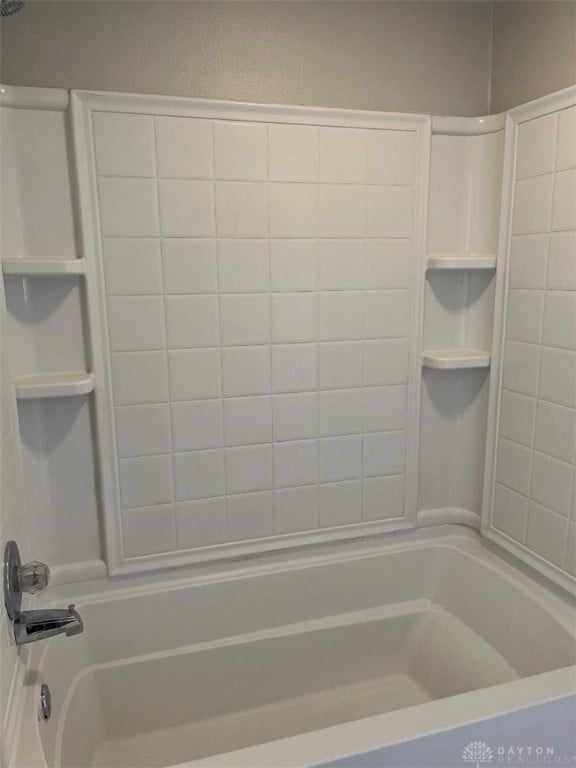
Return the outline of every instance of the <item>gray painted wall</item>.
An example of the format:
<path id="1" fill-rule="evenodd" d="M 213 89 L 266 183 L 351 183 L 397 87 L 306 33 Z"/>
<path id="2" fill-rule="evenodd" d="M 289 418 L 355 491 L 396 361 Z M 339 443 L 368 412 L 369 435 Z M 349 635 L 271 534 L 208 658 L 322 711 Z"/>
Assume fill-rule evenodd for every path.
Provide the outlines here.
<path id="1" fill-rule="evenodd" d="M 239 100 L 461 115 L 485 114 L 488 109 L 492 11 L 490 2 L 171 2 L 136 2 L 27 0 L 23 11 L 2 21 L 1 78 L 7 84 L 144 92 Z"/>
<path id="2" fill-rule="evenodd" d="M 232 2 L 72 0 L 27 0 L 23 11 L 1 22 L 0 79 L 8 84 L 144 92 L 224 99 L 474 116 L 499 111 L 576 83 L 576 0 L 483 0 L 468 2 L 461 0 L 351 2 Z"/>
<path id="3" fill-rule="evenodd" d="M 144 92 L 223 99 L 473 116 L 499 111 L 576 83 L 576 0 L 483 0 L 468 2 L 457 0 L 354 2 L 233 2 L 70 0 L 27 0 L 23 11 L 1 22 L 0 79 L 8 84 Z"/>
<path id="4" fill-rule="evenodd" d="M 1 22 L 0 79 L 8 84 L 144 92 L 225 99 L 444 114 L 472 115 L 496 112 L 576 83 L 576 0 L 420 1 L 342 2 L 218 2 L 110 0 L 27 0 L 23 11 Z"/>
<path id="5" fill-rule="evenodd" d="M 547 2 L 494 2 L 492 96 L 491 112 L 499 112 L 576 83 L 576 2 L 570 0 Z"/>

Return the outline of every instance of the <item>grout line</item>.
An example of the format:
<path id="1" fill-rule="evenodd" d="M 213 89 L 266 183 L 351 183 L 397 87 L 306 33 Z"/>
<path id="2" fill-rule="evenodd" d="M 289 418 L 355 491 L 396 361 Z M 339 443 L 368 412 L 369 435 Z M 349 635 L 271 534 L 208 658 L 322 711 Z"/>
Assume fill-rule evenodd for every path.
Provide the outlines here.
<path id="1" fill-rule="evenodd" d="M 165 290 L 164 251 L 161 233 L 162 232 L 160 207 L 159 182 L 156 175 L 155 180 L 155 192 L 158 221 L 158 235 L 156 239 L 159 241 L 160 251 L 161 282 L 162 288 L 161 294 L 163 309 L 164 329 L 165 349 L 164 347 L 167 382 L 167 394 L 168 424 L 170 444 L 172 450 L 170 456 L 172 499 L 172 508 L 175 536 L 175 550 L 178 550 L 179 538 L 176 510 L 176 494 L 175 489 L 176 485 L 175 472 L 174 449 L 170 379 L 167 304 Z M 156 174 L 158 170 L 158 151 L 157 128 L 157 119 L 155 116 L 152 122 L 154 138 L 154 161 Z"/>
<path id="2" fill-rule="evenodd" d="M 530 503 L 534 503 L 550 512 L 568 523 L 573 522 L 569 512 L 565 514 L 546 505 L 532 498 L 532 497 L 505 483 L 500 480 L 496 480 L 496 484 L 521 497 Z M 529 548 L 527 544 L 523 544 Z"/>
<path id="3" fill-rule="evenodd" d="M 272 489 L 259 489 L 261 490 L 241 491 L 235 492 L 233 496 L 240 496 L 244 497 L 256 494 L 270 493 Z M 314 488 L 316 484 L 312 483 L 306 483 L 301 485 L 279 486 L 278 490 L 282 491 L 309 488 Z M 166 503 L 150 504 L 139 506 L 133 506 L 123 507 L 121 511 L 149 509 L 159 506 L 166 506 Z M 187 500 L 181 503 L 215 500 L 222 499 L 222 496 L 203 496 Z M 371 476 L 367 479 L 394 478 L 404 477 L 404 473 L 396 472 L 385 475 Z M 344 483 L 357 482 L 360 478 L 353 477 L 343 480 L 333 481 L 329 481 L 324 485 L 336 485 Z M 526 498 L 523 494 L 499 482 L 499 484 L 511 491 Z M 555 514 L 570 521 L 571 519 L 554 510 L 550 509 L 550 511 Z M 539 504 L 546 509 L 550 508 L 544 505 Z M 365 522 L 378 522 L 374 520 Z M 292 533 L 298 533 L 301 531 L 295 531 Z"/>
<path id="4" fill-rule="evenodd" d="M 315 238 L 313 254 L 314 260 L 314 279 L 316 318 L 316 389 L 315 393 L 316 399 L 315 407 L 316 423 L 316 453 L 317 467 L 316 500 L 316 529 L 321 530 L 320 510 L 321 506 L 321 431 L 320 425 L 321 377 L 321 369 L 320 360 L 321 346 L 320 331 L 321 325 L 320 282 L 320 243 L 321 239 L 319 235 L 320 165 L 320 128 L 316 126 L 316 170 L 315 193 Z"/>
<path id="5" fill-rule="evenodd" d="M 538 342 L 529 341 L 515 338 L 505 338 L 506 343 L 507 342 L 519 344 L 524 344 L 531 347 L 535 347 L 539 349 L 539 350 L 543 347 L 547 349 L 555 350 L 575 354 L 576 351 L 570 347 L 566 346 L 560 346 L 552 344 L 542 344 Z M 574 293 L 570 291 L 569 293 Z"/>
<path id="6" fill-rule="evenodd" d="M 276 510 L 276 466 L 277 458 L 275 448 L 276 443 L 274 425 L 273 375 L 273 347 L 275 326 L 273 308 L 272 285 L 271 244 L 271 203 L 270 192 L 271 188 L 270 171 L 270 126 L 267 122 L 265 126 L 266 136 L 266 191 L 267 213 L 267 235 L 266 239 L 267 257 L 268 285 L 269 335 L 268 341 L 269 389 L 267 393 L 270 405 L 270 437 L 271 469 L 272 475 L 270 484 L 271 502 L 272 530 L 274 534 L 278 533 L 277 527 Z"/>
<path id="7" fill-rule="evenodd" d="M 362 366 L 361 379 L 361 417 L 362 421 L 361 454 L 360 508 L 360 522 L 365 522 L 365 486 L 367 458 L 365 421 L 366 405 L 366 385 L 367 343 L 368 333 L 367 300 L 368 294 L 367 287 L 367 255 L 369 211 L 368 178 L 369 148 L 369 135 L 365 131 L 365 159 L 366 179 L 364 209 L 364 233 L 362 254 L 363 258 L 362 268 L 363 272 L 362 283 L 364 287 L 363 296 L 363 315 L 364 333 L 362 345 L 362 355 L 361 362 Z"/>
<path id="8" fill-rule="evenodd" d="M 512 389 L 509 387 L 502 387 L 502 392 L 507 392 L 527 398 L 533 399 L 539 402 L 558 407 L 570 410 L 574 410 L 576 406 L 568 405 L 555 401 L 546 399 L 541 397 L 535 392 L 534 394 Z"/>
<path id="9" fill-rule="evenodd" d="M 207 446 L 203 447 L 182 449 L 174 451 L 157 451 L 150 453 L 127 455 L 118 455 L 122 461 L 129 461 L 151 457 L 202 453 L 203 452 L 213 452 L 221 449 L 217 446 Z M 235 443 L 227 446 L 231 449 L 260 447 L 271 445 L 271 441 L 255 441 L 251 443 Z M 324 439 L 334 440 L 345 439 L 362 436 L 362 432 L 348 432 L 325 435 Z M 395 427 L 390 429 L 382 429 L 367 431 L 366 435 L 375 435 L 399 433 L 405 434 L 406 429 Z M 279 443 L 300 442 L 308 442 L 314 440 L 314 437 L 300 437 L 278 440 Z M 560 459 L 539 450 L 535 451 L 559 463 L 571 465 L 571 460 Z M 502 435 L 502 439 L 529 450 L 529 446 Z M 189 402 L 212 402 L 206 399 L 199 401 L 186 401 Z M 313 394 L 313 392 L 303 392 L 298 394 Z M 123 407 L 143 407 L 139 405 Z M 340 482 L 338 479 L 327 482 Z M 380 475 L 369 475 L 369 477 L 376 477 Z M 163 403 L 151 404 L 162 406 Z M 279 488 L 290 487 L 292 486 L 279 486 Z M 305 483 L 309 485 L 314 483 Z"/>
<path id="10" fill-rule="evenodd" d="M 200 235 L 188 234 L 184 235 L 168 234 L 129 234 L 107 233 L 102 235 L 102 240 L 113 239 L 120 239 L 142 240 L 162 238 L 176 240 L 208 240 L 216 238 L 224 240 L 267 240 L 261 235 L 225 235 L 221 237 L 217 235 Z M 412 238 L 403 235 L 384 237 L 380 235 L 368 235 L 366 239 L 382 241 L 406 241 Z M 363 238 L 357 235 L 332 235 L 318 238 L 322 240 L 355 241 Z M 314 237 L 300 236 L 275 235 L 269 239 L 291 241 L 314 240 Z M 538 234 L 538 232 L 515 233 L 515 236 Z M 16 275 L 6 275 L 6 277 L 23 277 Z M 574 230 L 554 230 L 560 232 Z M 306 182 L 309 187 L 314 183 Z M 266 182 L 256 182 L 261 184 Z M 291 182 L 296 184 L 301 182 Z"/>
<path id="11" fill-rule="evenodd" d="M 563 459 L 553 455 L 549 454 L 542 450 L 531 447 L 531 446 L 504 435 L 500 435 L 499 439 L 511 444 L 532 452 L 532 454 L 537 454 L 560 464 L 568 466 L 571 468 L 573 467 L 572 463 L 570 459 Z M 400 431 L 398 430 L 389 430 L 392 431 Z"/>
<path id="12" fill-rule="evenodd" d="M 121 179 L 133 181 L 171 181 L 185 183 L 199 183 L 206 182 L 245 185 L 261 185 L 265 184 L 290 186 L 295 184 L 299 184 L 339 187 L 354 187 L 396 188 L 411 189 L 412 184 L 384 184 L 375 182 L 341 181 L 323 181 L 319 179 L 311 180 L 269 179 L 243 179 L 219 177 L 214 176 L 210 177 L 180 176 L 129 176 L 117 174 L 104 174 L 99 173 L 98 178 L 115 179 Z M 370 130 L 362 128 L 344 130 Z M 319 126 L 307 126 L 317 128 Z M 343 129 L 337 126 L 337 130 Z"/>
<path id="13" fill-rule="evenodd" d="M 107 294 L 109 298 L 128 298 L 132 299 L 147 298 L 160 298 L 164 297 L 185 299 L 191 297 L 227 296 L 244 297 L 250 297 L 267 296 L 271 293 L 282 296 L 289 296 L 302 293 L 311 294 L 317 293 L 322 294 L 326 293 L 333 294 L 376 294 L 409 293 L 409 288 L 336 288 L 323 288 L 318 291 L 309 290 L 295 291 L 264 291 L 260 289 L 251 291 L 224 291 L 218 292 L 210 291 L 190 292 L 184 291 L 175 293 L 158 291 L 153 293 L 140 292 L 124 293 L 120 292 Z M 526 291 L 545 291 L 545 288 L 515 288 L 511 290 Z M 299 343 L 311 343 L 304 341 L 289 341 L 273 342 L 282 344 Z M 559 292 L 572 293 L 572 289 L 550 289 Z M 258 343 L 251 342 L 242 346 L 258 346 Z M 154 240 L 165 240 L 166 238 L 155 237 Z M 405 337 L 377 337 L 381 338 L 407 338 Z M 223 346 L 234 346 L 229 344 Z M 261 344 L 266 345 L 267 341 Z M 340 338 L 335 340 L 345 340 Z"/>
<path id="14" fill-rule="evenodd" d="M 221 304 L 222 294 L 220 289 L 221 285 L 220 264 L 220 239 L 218 235 L 216 191 L 216 152 L 215 121 L 211 119 L 212 159 L 212 193 L 213 201 L 212 212 L 214 232 L 214 248 L 216 263 L 217 297 L 218 305 L 218 347 L 220 386 L 220 394 L 219 398 L 221 406 L 222 424 L 222 463 L 224 479 L 223 494 L 217 498 L 223 498 L 224 504 L 224 542 L 229 544 L 228 492 L 228 483 L 227 456 L 226 452 L 227 442 L 224 400 L 224 376 L 222 334 L 222 311 Z"/>

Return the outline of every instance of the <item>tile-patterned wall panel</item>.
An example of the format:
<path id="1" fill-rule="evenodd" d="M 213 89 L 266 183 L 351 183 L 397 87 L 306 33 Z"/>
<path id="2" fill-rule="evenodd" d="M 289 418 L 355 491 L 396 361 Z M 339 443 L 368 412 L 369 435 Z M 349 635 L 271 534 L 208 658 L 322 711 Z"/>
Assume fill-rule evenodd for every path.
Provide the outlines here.
<path id="1" fill-rule="evenodd" d="M 492 524 L 500 532 L 561 570 L 576 576 L 576 161 L 576 106 L 521 122 L 517 130 L 516 173 L 514 183 L 506 317 L 504 335 L 500 413 L 492 518 Z"/>
<path id="2" fill-rule="evenodd" d="M 409 357 L 419 256 L 415 253 L 415 190 L 417 181 L 419 131 L 332 127 L 93 111 L 92 116 L 107 319 L 124 557 L 129 558 L 405 517 L 406 417 L 409 397 Z"/>

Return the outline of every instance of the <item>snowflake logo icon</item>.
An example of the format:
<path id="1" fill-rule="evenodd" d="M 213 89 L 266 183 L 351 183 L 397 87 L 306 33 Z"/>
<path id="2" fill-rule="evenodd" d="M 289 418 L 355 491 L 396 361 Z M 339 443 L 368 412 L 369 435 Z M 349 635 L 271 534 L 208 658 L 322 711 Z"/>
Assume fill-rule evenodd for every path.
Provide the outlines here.
<path id="1" fill-rule="evenodd" d="M 481 764 L 491 763 L 494 758 L 494 754 L 491 748 L 485 743 L 481 741 L 472 741 L 464 749 L 462 753 L 462 759 L 467 763 L 474 764 L 475 768 L 480 768 Z"/>

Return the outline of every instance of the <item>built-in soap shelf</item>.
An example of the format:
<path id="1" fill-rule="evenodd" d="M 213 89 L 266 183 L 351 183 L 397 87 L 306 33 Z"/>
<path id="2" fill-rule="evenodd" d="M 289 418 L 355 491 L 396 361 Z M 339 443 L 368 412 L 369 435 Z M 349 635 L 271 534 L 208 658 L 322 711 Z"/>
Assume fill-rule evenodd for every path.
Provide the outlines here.
<path id="1" fill-rule="evenodd" d="M 489 368 L 491 356 L 489 352 L 482 350 L 460 348 L 462 349 L 452 349 L 424 350 L 422 357 L 422 361 L 423 367 L 441 370 L 470 369 L 473 368 Z"/>
<path id="2" fill-rule="evenodd" d="M 17 400 L 71 397 L 86 395 L 94 390 L 94 374 L 87 372 L 67 372 L 65 373 L 51 373 L 34 375 L 17 378 L 15 382 Z"/>
<path id="3" fill-rule="evenodd" d="M 431 254 L 427 260 L 427 270 L 494 270 L 496 266 L 497 255 L 485 254 L 467 254 L 463 255 L 455 254 Z"/>
<path id="4" fill-rule="evenodd" d="M 4 275 L 9 276 L 34 277 L 57 277 L 71 275 L 81 275 L 85 274 L 85 260 L 81 258 L 73 259 L 14 259 L 2 260 L 2 271 Z"/>

